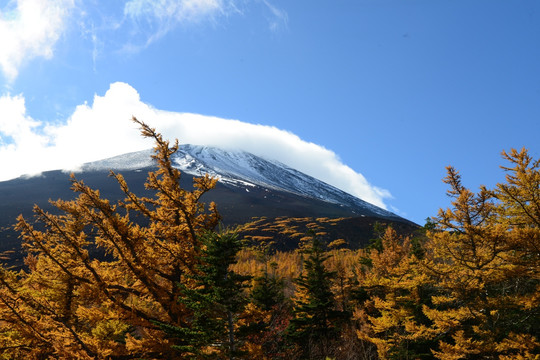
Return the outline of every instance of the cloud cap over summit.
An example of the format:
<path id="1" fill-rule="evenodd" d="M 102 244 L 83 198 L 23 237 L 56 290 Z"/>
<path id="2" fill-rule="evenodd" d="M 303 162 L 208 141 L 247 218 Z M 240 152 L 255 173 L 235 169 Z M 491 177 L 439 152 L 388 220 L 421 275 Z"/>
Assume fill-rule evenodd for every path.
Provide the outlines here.
<path id="1" fill-rule="evenodd" d="M 11 122 L 0 123 L 0 133 L 10 137 L 10 141 L 0 143 L 0 165 L 4 170 L 0 178 L 4 180 L 25 174 L 36 174 L 45 170 L 57 169 L 72 170 L 84 163 L 148 148 L 153 144 L 142 138 L 135 124 L 130 121 L 132 115 L 155 128 L 170 140 L 177 138 L 183 144 L 207 145 L 230 149 L 241 149 L 262 157 L 273 159 L 330 184 L 377 206 L 385 208 L 384 199 L 390 197 L 389 191 L 372 186 L 364 176 L 341 162 L 335 153 L 321 146 L 301 139 L 293 133 L 270 126 L 252 124 L 240 121 L 196 114 L 163 111 L 143 102 L 135 89 L 127 83 L 117 82 L 112 84 L 104 96 L 95 95 L 92 105 L 87 104 L 79 105 L 66 123 L 57 125 L 45 125 L 27 115 L 22 96 L 3 96 L 0 100 L 3 108 L 9 109 Z"/>

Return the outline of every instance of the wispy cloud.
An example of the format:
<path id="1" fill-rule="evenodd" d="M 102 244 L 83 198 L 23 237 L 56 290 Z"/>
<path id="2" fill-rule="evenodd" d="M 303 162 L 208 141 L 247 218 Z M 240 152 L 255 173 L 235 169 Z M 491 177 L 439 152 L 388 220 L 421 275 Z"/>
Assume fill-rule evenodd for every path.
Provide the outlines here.
<path id="1" fill-rule="evenodd" d="M 20 96 L 4 96 L 0 102 L 0 112 L 9 111 L 17 125 L 0 123 L 0 136 L 7 135 L 12 139 L 11 143 L 0 143 L 0 181 L 27 173 L 35 174 L 48 169 L 73 169 L 85 162 L 101 159 L 125 153 L 149 148 L 153 144 L 141 138 L 137 129 L 129 119 L 134 115 L 155 127 L 168 139 L 179 138 L 180 142 L 246 150 L 260 156 L 277 160 L 379 206 L 386 208 L 384 199 L 390 197 L 389 192 L 371 185 L 362 175 L 341 162 L 335 153 L 319 145 L 302 140 L 297 135 L 274 127 L 251 124 L 235 120 L 193 114 L 169 112 L 156 109 L 140 100 L 138 92 L 126 83 L 114 83 L 104 96 L 95 95 L 93 105 L 79 105 L 65 124 L 50 126 L 45 126 L 27 115 L 24 105 L 24 99 Z"/>
<path id="2" fill-rule="evenodd" d="M 147 34 L 146 46 L 151 43 L 160 38 L 180 25 L 189 25 L 198 24 L 204 21 L 211 21 L 216 19 L 220 16 L 226 15 L 236 10 L 235 0 L 129 0 L 124 7 L 124 15 L 141 31 Z"/>
<path id="3" fill-rule="evenodd" d="M 288 17 L 285 11 L 275 6 L 268 0 L 128 0 L 124 5 L 118 4 L 109 7 L 121 11 L 106 13 L 100 11 L 100 2 L 105 0 L 86 2 L 75 0 L 12 0 L 0 10 L 0 69 L 8 83 L 14 82 L 22 66 L 35 58 L 52 59 L 55 45 L 66 31 L 70 22 L 80 30 L 82 37 L 92 45 L 92 58 L 95 69 L 99 57 L 106 56 L 110 48 L 121 49 L 128 52 L 139 52 L 172 31 L 182 26 L 197 26 L 203 24 L 218 24 L 221 20 L 236 15 L 247 16 L 252 12 L 246 11 L 247 7 L 262 4 L 269 28 L 273 31 L 278 31 L 287 27 Z M 117 41 L 124 41 L 121 45 Z"/>
<path id="4" fill-rule="evenodd" d="M 269 10 L 271 15 L 268 19 L 270 30 L 276 32 L 288 27 L 288 16 L 287 12 L 282 9 L 278 8 L 266 0 L 261 0 Z"/>
<path id="5" fill-rule="evenodd" d="M 144 0 L 129 0 L 124 7 L 124 16 L 131 21 L 139 31 L 147 35 L 145 46 L 135 46 L 131 43 L 129 48 L 138 50 L 143 47 L 148 45 L 164 36 L 178 26 L 200 24 L 205 22 L 216 23 L 220 17 L 228 17 L 234 14 L 246 15 L 245 7 L 258 3 L 262 3 L 266 9 L 266 16 L 270 30 L 277 32 L 287 27 L 288 21 L 288 15 L 284 10 L 275 6 L 268 0 Z"/>
<path id="6" fill-rule="evenodd" d="M 172 20 L 194 22 L 198 21 L 202 18 L 224 11 L 224 2 L 221 0 L 130 0 L 125 4 L 124 11 L 126 15 L 139 19 L 151 17 L 162 21 L 169 22 Z"/>
<path id="7" fill-rule="evenodd" d="M 0 68 L 9 82 L 17 77 L 21 65 L 29 59 L 37 57 L 51 58 L 53 54 L 53 48 L 65 29 L 66 20 L 74 5 L 74 0 L 19 0 L 8 2 L 7 6 L 0 10 Z"/>

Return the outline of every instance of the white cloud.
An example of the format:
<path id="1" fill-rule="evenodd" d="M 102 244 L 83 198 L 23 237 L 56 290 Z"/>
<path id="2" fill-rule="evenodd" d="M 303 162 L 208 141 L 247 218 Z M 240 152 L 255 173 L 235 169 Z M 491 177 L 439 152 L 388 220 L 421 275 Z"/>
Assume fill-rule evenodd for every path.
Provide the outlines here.
<path id="1" fill-rule="evenodd" d="M 36 169 L 28 165 L 34 163 L 34 151 L 39 151 L 47 146 L 47 138 L 39 134 L 36 130 L 41 124 L 26 115 L 24 98 L 20 95 L 14 96 L 5 95 L 0 98 L 0 134 L 0 179 L 6 179 L 26 173 L 33 174 L 43 169 Z"/>
<path id="2" fill-rule="evenodd" d="M 8 80 L 12 81 L 17 77 L 19 69 L 23 62 L 29 59 L 37 57 L 51 58 L 53 54 L 53 47 L 58 40 L 65 28 L 65 21 L 70 11 L 74 6 L 74 0 L 18 0 L 14 2 L 9 2 L 8 8 L 0 9 L 0 67 Z"/>
<path id="3" fill-rule="evenodd" d="M 95 96 L 92 105 L 79 105 L 66 123 L 58 126 L 44 126 L 26 115 L 23 98 L 6 96 L 0 99 L 0 113 L 7 113 L 12 122 L 0 123 L 0 132 L 11 137 L 14 142 L 0 145 L 0 159 L 1 179 L 5 180 L 26 173 L 34 174 L 47 169 L 73 169 L 82 163 L 149 148 L 153 145 L 148 139 L 142 139 L 137 128 L 130 120 L 133 115 L 146 122 L 170 139 L 178 138 L 181 143 L 215 146 L 245 150 L 267 158 L 275 159 L 381 207 L 386 208 L 383 199 L 391 196 L 388 191 L 372 186 L 363 176 L 341 162 L 333 152 L 319 145 L 304 141 L 294 134 L 271 126 L 249 124 L 244 122 L 194 114 L 169 112 L 156 109 L 142 102 L 136 90 L 126 83 L 113 83 L 104 96 Z"/>
<path id="4" fill-rule="evenodd" d="M 96 28 L 94 22 L 99 20 L 88 18 L 88 14 L 99 7 L 98 2 L 91 3 L 74 0 L 11 0 L 0 11 L 0 69 L 9 83 L 14 81 L 23 65 L 32 59 L 39 57 L 49 59 L 53 57 L 55 45 L 66 30 L 69 19 L 73 20 L 74 15 L 82 15 L 78 24 L 82 33 L 90 37 L 93 47 L 92 57 L 95 65 L 99 50 L 107 45 L 112 33 L 122 28 L 129 33 L 129 39 L 122 48 L 126 51 L 139 51 L 181 25 L 192 25 L 207 22 L 216 22 L 220 18 L 227 17 L 233 14 L 243 14 L 243 8 L 249 4 L 260 3 L 266 10 L 270 30 L 275 31 L 286 28 L 288 20 L 287 13 L 274 5 L 268 0 L 128 0 L 123 7 L 123 18 L 102 18 L 104 24 Z M 80 13 L 74 14 L 77 3 Z"/>

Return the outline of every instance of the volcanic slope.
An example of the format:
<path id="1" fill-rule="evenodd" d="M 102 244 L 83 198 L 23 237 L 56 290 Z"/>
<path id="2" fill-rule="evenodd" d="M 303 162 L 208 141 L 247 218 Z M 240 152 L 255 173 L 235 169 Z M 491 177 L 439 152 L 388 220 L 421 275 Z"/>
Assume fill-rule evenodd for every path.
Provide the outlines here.
<path id="1" fill-rule="evenodd" d="M 346 232 L 350 233 L 362 223 L 362 228 L 368 228 L 376 221 L 414 230 L 417 226 L 409 221 L 276 161 L 265 159 L 243 151 L 232 151 L 206 146 L 183 145 L 173 158 L 174 163 L 182 172 L 181 184 L 186 188 L 191 188 L 193 177 L 207 173 L 219 179 L 217 186 L 203 197 L 204 202 L 216 201 L 225 225 L 244 224 L 254 217 L 267 219 L 286 218 L 343 218 L 344 223 L 351 224 Z M 0 234 L 0 251 L 20 249 L 20 241 L 10 227 L 21 212 L 26 217 L 31 217 L 34 203 L 49 211 L 55 211 L 48 203 L 48 199 L 73 199 L 76 195 L 70 189 L 70 178 L 68 173 L 60 171 L 49 171 L 35 177 L 22 177 L 0 183 L 0 229 L 5 229 Z M 149 195 L 143 186 L 148 172 L 157 168 L 151 158 L 152 150 L 145 150 L 85 164 L 74 175 L 92 187 L 100 190 L 102 196 L 111 200 L 118 200 L 124 197 L 115 180 L 108 176 L 109 170 L 122 173 L 132 191 L 140 195 Z M 354 241 L 360 245 L 370 236 L 363 231 L 363 240 Z M 337 229 L 334 221 L 332 228 Z"/>

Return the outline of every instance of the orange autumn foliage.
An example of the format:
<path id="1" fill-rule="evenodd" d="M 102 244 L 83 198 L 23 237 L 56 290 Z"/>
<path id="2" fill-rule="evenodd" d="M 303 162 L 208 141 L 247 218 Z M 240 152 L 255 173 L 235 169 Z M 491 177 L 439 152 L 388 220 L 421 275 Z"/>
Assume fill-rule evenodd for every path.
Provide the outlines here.
<path id="1" fill-rule="evenodd" d="M 383 238 L 383 251 L 368 253 L 367 263 L 372 265 L 361 278 L 360 282 L 368 292 L 369 298 L 362 307 L 357 308 L 357 317 L 362 324 L 359 336 L 374 343 L 377 347 L 381 359 L 533 359 L 540 358 L 540 262 L 540 161 L 533 160 L 524 149 L 504 152 L 502 156 L 512 164 L 503 168 L 507 173 L 506 182 L 499 184 L 492 190 L 483 187 L 476 194 L 463 186 L 458 172 L 450 166 L 445 181 L 450 187 L 448 193 L 452 198 L 452 208 L 440 211 L 435 221 L 436 228 L 428 232 L 420 259 L 412 253 L 406 240 L 388 242 L 388 232 Z"/>
<path id="2" fill-rule="evenodd" d="M 180 172 L 171 165 L 171 156 L 178 148 L 177 142 L 172 146 L 147 125 L 134 119 L 141 127 L 143 136 L 154 139 L 156 144 L 154 157 L 159 169 L 148 174 L 146 188 L 155 192 L 155 197 L 140 197 L 132 193 L 121 175 L 111 172 L 125 194 L 125 199 L 114 204 L 100 196 L 99 192 L 72 177 L 72 190 L 79 194 L 75 200 L 51 202 L 61 211 L 61 215 L 49 214 L 38 207 L 34 207 L 36 225 L 20 216 L 16 227 L 22 234 L 23 244 L 28 254 L 26 261 L 29 270 L 18 272 L 0 269 L 0 350 L 3 358 L 24 359 L 60 358 L 65 359 L 102 359 L 129 358 L 166 359 L 175 357 L 170 341 L 155 322 L 182 324 L 189 314 L 176 299 L 181 295 L 177 282 L 185 282 L 189 286 L 188 275 L 193 274 L 201 248 L 198 235 L 215 227 L 219 218 L 214 203 L 206 209 L 199 200 L 203 194 L 214 187 L 216 181 L 207 176 L 195 179 L 193 192 L 182 189 L 179 184 Z M 109 259 L 104 261 L 92 256 L 96 248 L 104 251 Z"/>
<path id="3" fill-rule="evenodd" d="M 433 223 L 417 236 L 403 237 L 391 228 L 381 229 L 373 246 L 358 250 L 347 249 L 345 239 L 331 237 L 331 228 L 344 219 L 300 218 L 255 219 L 239 229 L 252 246 L 234 253 L 226 274 L 252 275 L 251 289 L 238 288 L 242 298 L 251 301 L 230 316 L 229 327 L 238 333 L 238 352 L 227 358 L 295 359 L 325 356 L 334 359 L 540 359 L 540 161 L 532 159 L 526 150 L 502 153 L 510 165 L 503 167 L 507 180 L 492 189 L 482 187 L 477 194 L 464 187 L 458 172 L 450 167 L 445 181 L 450 187 L 451 209 L 441 210 Z M 215 186 L 215 180 L 207 176 L 195 179 L 194 190 L 188 191 L 179 186 L 180 172 L 171 166 L 171 158 L 179 144 L 171 145 L 145 124 L 135 120 L 141 127 L 143 136 L 154 139 L 158 170 L 149 173 L 146 185 L 156 196 L 141 197 L 131 192 L 122 175 L 111 173 L 125 194 L 124 199 L 113 203 L 80 181 L 72 179 L 72 189 L 79 195 L 74 201 L 54 200 L 58 212 L 53 214 L 36 207 L 34 221 L 19 217 L 17 225 L 26 253 L 26 269 L 17 271 L 0 267 L 0 359 L 163 359 L 219 357 L 225 353 L 215 342 L 189 353 L 174 350 L 186 345 L 178 336 L 198 329 L 189 326 L 198 310 L 197 297 L 187 298 L 188 293 L 204 297 L 202 278 L 204 252 L 213 246 L 200 240 L 220 221 L 214 204 L 203 205 L 200 197 Z M 306 277 L 315 261 L 309 257 L 309 240 L 324 239 L 316 264 L 324 275 L 324 298 L 332 298 L 323 310 L 344 315 L 327 324 L 332 330 L 331 342 L 322 336 L 308 344 L 313 351 L 305 352 L 290 331 L 292 322 L 299 330 L 313 319 L 314 290 Z M 279 287 L 278 302 L 266 307 L 260 289 L 270 285 Z M 299 245 L 292 251 L 277 251 L 272 247 L 278 236 Z M 204 321 L 205 311 L 201 311 L 198 319 Z M 216 306 L 206 297 L 206 306 Z"/>

